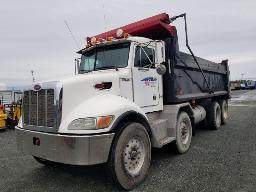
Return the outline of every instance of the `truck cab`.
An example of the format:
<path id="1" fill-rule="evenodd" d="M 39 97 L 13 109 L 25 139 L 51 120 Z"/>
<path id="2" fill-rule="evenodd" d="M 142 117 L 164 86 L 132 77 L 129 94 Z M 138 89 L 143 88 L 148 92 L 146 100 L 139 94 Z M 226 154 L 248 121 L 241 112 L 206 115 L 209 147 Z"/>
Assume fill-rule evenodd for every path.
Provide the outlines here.
<path id="1" fill-rule="evenodd" d="M 145 114 L 163 110 L 163 88 L 162 75 L 157 72 L 157 67 L 161 65 L 165 61 L 164 48 L 164 42 L 160 41 L 156 41 L 142 37 L 127 37 L 93 44 L 89 47 L 83 49 L 78 52 L 81 56 L 78 66 L 78 74 L 72 77 L 53 82 L 44 82 L 35 84 L 30 86 L 24 90 L 22 120 L 17 128 L 18 132 L 18 142 L 22 144 L 17 146 L 38 158 L 70 164 L 85 165 L 96 164 L 106 162 L 108 157 L 111 144 L 115 134 L 115 130 L 124 120 L 133 117 L 145 123 L 149 130 L 148 116 Z M 76 144 L 82 143 L 84 145 L 74 149 L 77 155 L 68 157 L 66 156 L 70 150 L 69 142 L 65 143 L 67 141 Z M 93 149 L 91 142 L 96 144 L 96 149 L 103 148 L 105 153 L 99 155 L 97 150 Z M 89 156 L 80 156 L 82 148 L 88 148 Z M 58 154 L 61 156 L 56 156 L 56 148 L 63 148 L 64 153 Z M 56 145 L 55 140 L 60 139 L 61 147 Z M 24 145 L 29 145 L 30 142 L 31 148 L 27 149 Z M 104 141 L 101 143 L 94 141 L 94 139 Z M 48 150 L 46 154 L 41 149 Z M 66 135 L 68 134 L 74 135 L 73 137 Z"/>
<path id="2" fill-rule="evenodd" d="M 100 73 L 115 73 L 118 75 L 117 84 L 119 84 L 120 91 L 119 95 L 124 98 L 125 98 L 139 106 L 145 113 L 162 110 L 163 106 L 162 75 L 158 74 L 156 68 L 165 61 L 164 48 L 164 42 L 160 41 L 154 41 L 150 39 L 141 37 L 127 37 L 129 38 L 98 44 L 87 50 L 82 50 L 78 52 L 81 53 L 81 62 L 79 66 L 79 74 Z M 99 87 L 102 91 L 104 88 Z"/>

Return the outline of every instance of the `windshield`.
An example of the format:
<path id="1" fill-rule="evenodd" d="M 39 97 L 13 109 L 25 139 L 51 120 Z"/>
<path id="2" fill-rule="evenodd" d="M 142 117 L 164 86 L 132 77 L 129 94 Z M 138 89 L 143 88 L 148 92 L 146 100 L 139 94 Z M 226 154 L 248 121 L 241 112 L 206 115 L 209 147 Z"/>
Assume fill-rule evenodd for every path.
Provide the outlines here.
<path id="1" fill-rule="evenodd" d="M 79 73 L 84 73 L 96 70 L 119 68 L 123 68 L 127 66 L 128 64 L 129 51 L 130 43 L 121 43 L 123 44 L 118 44 L 99 47 L 97 47 L 89 51 L 82 54 L 80 67 L 79 69 Z"/>

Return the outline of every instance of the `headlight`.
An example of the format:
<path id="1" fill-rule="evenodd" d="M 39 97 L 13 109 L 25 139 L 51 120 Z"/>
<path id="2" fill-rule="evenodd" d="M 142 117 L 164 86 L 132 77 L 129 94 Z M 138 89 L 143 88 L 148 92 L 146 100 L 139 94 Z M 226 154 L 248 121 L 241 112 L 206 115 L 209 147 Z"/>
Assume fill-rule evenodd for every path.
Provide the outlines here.
<path id="1" fill-rule="evenodd" d="M 82 119 L 77 119 L 71 122 L 68 127 L 69 130 L 91 130 L 96 129 L 96 118 L 82 118 L 84 119 L 80 118 Z"/>
<path id="2" fill-rule="evenodd" d="M 91 130 L 107 128 L 110 125 L 114 118 L 112 117 L 114 116 L 101 116 L 103 117 L 91 118 L 83 118 L 77 119 L 71 122 L 68 127 L 69 130 Z"/>

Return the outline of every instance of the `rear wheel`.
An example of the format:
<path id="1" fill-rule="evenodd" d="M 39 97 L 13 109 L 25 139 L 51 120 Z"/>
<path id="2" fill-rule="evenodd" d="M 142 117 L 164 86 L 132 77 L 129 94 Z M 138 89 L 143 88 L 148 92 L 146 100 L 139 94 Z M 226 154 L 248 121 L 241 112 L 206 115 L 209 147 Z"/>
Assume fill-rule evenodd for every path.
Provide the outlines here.
<path id="1" fill-rule="evenodd" d="M 176 148 L 178 152 L 178 153 L 182 154 L 188 151 L 191 143 L 192 135 L 192 127 L 190 119 L 187 113 L 185 112 L 181 112 L 178 117 L 177 125 L 176 130 Z"/>
<path id="2" fill-rule="evenodd" d="M 134 188 L 143 182 L 143 181 L 147 175 L 150 166 L 151 158 L 151 144 L 149 136 L 147 131 L 145 127 L 138 123 L 131 123 L 123 127 L 123 130 L 118 133 L 113 143 L 108 163 L 108 168 L 111 175 L 114 181 L 123 189 L 130 190 Z"/>
<path id="3" fill-rule="evenodd" d="M 221 124 L 226 124 L 228 120 L 228 104 L 227 100 L 222 100 L 218 103 L 220 104 L 221 112 Z"/>
<path id="4" fill-rule="evenodd" d="M 216 130 L 218 130 L 220 128 L 221 124 L 221 110 L 220 106 L 218 102 L 212 102 L 210 106 L 208 107 L 207 114 L 207 119 L 208 125 L 209 125 L 211 129 Z"/>
<path id="5" fill-rule="evenodd" d="M 0 133 L 2 131 L 6 131 L 6 127 L 0 127 Z"/>

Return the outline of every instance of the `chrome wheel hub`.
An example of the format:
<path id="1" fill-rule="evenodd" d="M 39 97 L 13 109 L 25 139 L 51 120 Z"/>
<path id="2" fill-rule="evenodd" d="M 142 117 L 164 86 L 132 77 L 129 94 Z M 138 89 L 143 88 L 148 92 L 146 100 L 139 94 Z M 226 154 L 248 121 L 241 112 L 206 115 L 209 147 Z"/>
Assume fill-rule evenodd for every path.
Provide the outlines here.
<path id="1" fill-rule="evenodd" d="M 133 177 L 138 175 L 144 163 L 145 157 L 145 148 L 143 142 L 138 138 L 132 138 L 127 144 L 124 149 L 123 153 L 123 157 L 124 165 L 125 169 L 129 175 L 133 176 Z"/>
<path id="2" fill-rule="evenodd" d="M 227 103 L 225 103 L 223 109 L 223 115 L 224 119 L 227 119 L 228 117 L 228 107 Z"/>
<path id="3" fill-rule="evenodd" d="M 189 139 L 189 130 L 187 125 L 186 122 L 182 121 L 180 125 L 180 130 L 181 140 L 182 144 L 187 144 Z"/>
<path id="4" fill-rule="evenodd" d="M 217 126 L 220 126 L 221 122 L 221 109 L 218 107 L 216 110 L 216 122 Z"/>

